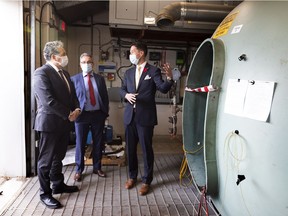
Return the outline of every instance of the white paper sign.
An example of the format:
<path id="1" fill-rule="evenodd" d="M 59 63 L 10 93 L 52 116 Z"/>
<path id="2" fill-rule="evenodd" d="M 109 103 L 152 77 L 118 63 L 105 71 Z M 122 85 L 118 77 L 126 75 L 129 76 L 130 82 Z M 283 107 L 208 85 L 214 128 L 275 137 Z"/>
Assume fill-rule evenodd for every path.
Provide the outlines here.
<path id="1" fill-rule="evenodd" d="M 244 104 L 245 97 L 248 83 L 247 80 L 242 80 L 230 79 L 228 83 L 224 112 L 227 113 L 234 115 L 241 116 L 242 116 L 243 112 Z"/>
<path id="2" fill-rule="evenodd" d="M 271 110 L 273 96 L 274 90 L 275 82 L 263 81 L 254 81 L 242 80 L 230 79 L 228 83 L 226 99 L 224 112 L 230 114 L 249 118 L 261 121 L 267 121 Z"/>
<path id="3" fill-rule="evenodd" d="M 231 32 L 231 34 L 235 34 L 240 32 L 243 26 L 243 24 L 241 25 L 234 26 L 234 27 Z"/>
<path id="4" fill-rule="evenodd" d="M 274 87 L 275 83 L 274 82 L 256 81 L 255 80 L 255 84 L 249 84 L 247 90 L 245 104 L 243 112 L 244 116 L 253 119 L 261 121 L 267 121 L 271 108 L 273 95 L 274 91 Z"/>

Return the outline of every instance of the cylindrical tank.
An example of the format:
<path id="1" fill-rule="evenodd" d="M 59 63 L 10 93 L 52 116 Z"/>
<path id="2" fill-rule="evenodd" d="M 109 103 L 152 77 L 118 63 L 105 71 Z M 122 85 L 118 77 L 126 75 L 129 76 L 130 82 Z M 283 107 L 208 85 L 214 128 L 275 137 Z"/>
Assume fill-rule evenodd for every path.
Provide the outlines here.
<path id="1" fill-rule="evenodd" d="M 198 49 L 190 66 L 186 84 L 190 88 L 196 88 L 211 85 L 218 87 L 218 91 L 208 92 L 185 92 L 183 107 L 183 137 L 189 168 L 194 180 L 199 187 L 199 191 L 205 187 L 214 205 L 222 215 L 233 216 L 253 215 L 270 216 L 281 216 L 288 215 L 288 197 L 287 190 L 288 174 L 287 170 L 288 164 L 288 135 L 285 131 L 288 124 L 288 90 L 288 46 L 287 39 L 288 29 L 286 25 L 288 18 L 288 2 L 282 1 L 245 1 L 236 7 L 222 22 L 211 38 L 205 40 Z"/>

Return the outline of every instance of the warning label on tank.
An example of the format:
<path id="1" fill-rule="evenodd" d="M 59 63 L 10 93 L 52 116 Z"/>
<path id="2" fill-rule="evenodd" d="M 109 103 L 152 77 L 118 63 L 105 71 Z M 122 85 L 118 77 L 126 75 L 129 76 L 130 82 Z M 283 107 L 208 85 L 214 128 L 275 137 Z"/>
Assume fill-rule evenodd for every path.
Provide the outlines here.
<path id="1" fill-rule="evenodd" d="M 221 23 L 216 30 L 212 37 L 214 39 L 227 34 L 228 31 L 234 20 L 238 14 L 240 12 L 236 12 L 226 17 Z"/>

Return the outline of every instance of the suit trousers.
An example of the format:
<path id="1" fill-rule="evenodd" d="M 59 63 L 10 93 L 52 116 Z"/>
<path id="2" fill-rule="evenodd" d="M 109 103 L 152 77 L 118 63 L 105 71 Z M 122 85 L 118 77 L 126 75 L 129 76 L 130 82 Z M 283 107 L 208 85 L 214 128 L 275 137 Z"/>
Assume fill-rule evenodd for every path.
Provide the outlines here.
<path id="1" fill-rule="evenodd" d="M 138 175 L 138 167 L 137 146 L 138 142 L 140 143 L 142 150 L 144 165 L 144 174 L 142 177 L 142 182 L 146 184 L 151 184 L 153 177 L 154 155 L 152 144 L 152 140 L 154 128 L 154 126 L 142 126 L 136 123 L 133 118 L 130 124 L 125 126 L 126 147 L 128 160 L 129 172 L 129 178 L 136 180 Z"/>
<path id="2" fill-rule="evenodd" d="M 38 176 L 40 185 L 40 196 L 43 198 L 52 195 L 52 191 L 50 187 L 50 180 L 52 183 L 52 188 L 61 188 L 64 183 L 64 176 L 62 172 L 63 165 L 62 160 L 64 159 L 69 141 L 69 130 L 64 132 L 39 132 L 39 152 L 37 168 L 38 172 Z"/>
<path id="3" fill-rule="evenodd" d="M 84 169 L 84 165 L 85 147 L 89 130 L 91 130 L 92 137 L 93 143 L 92 142 L 93 148 L 92 152 L 93 166 L 93 170 L 101 170 L 101 165 L 102 153 L 104 145 L 104 137 L 103 135 L 104 131 L 104 127 L 106 116 L 101 110 L 91 112 L 83 111 L 75 123 L 76 143 L 76 153 L 75 157 L 76 169 L 76 173 L 82 173 Z"/>

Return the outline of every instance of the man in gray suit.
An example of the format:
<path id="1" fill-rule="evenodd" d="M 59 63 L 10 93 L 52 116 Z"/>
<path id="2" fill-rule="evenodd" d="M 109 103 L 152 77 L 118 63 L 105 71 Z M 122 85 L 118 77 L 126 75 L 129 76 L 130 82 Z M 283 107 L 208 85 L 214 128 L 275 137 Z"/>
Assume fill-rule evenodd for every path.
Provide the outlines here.
<path id="1" fill-rule="evenodd" d="M 59 208 L 62 206 L 60 202 L 53 197 L 52 194 L 67 193 L 75 192 L 79 190 L 77 186 L 69 186 L 64 183 L 64 177 L 62 173 L 62 160 L 64 159 L 69 141 L 69 135 L 73 121 L 80 115 L 81 111 L 74 87 L 71 82 L 69 73 L 63 69 L 68 63 L 68 59 L 62 41 L 54 41 L 46 43 L 43 52 L 46 64 L 35 70 L 33 79 L 34 83 L 34 87 L 35 97 L 37 101 L 37 108 L 34 126 L 34 130 L 38 132 L 39 136 L 39 153 L 37 167 L 40 186 L 40 201 L 49 208 Z M 52 190 L 50 187 L 50 180 L 52 183 Z"/>

